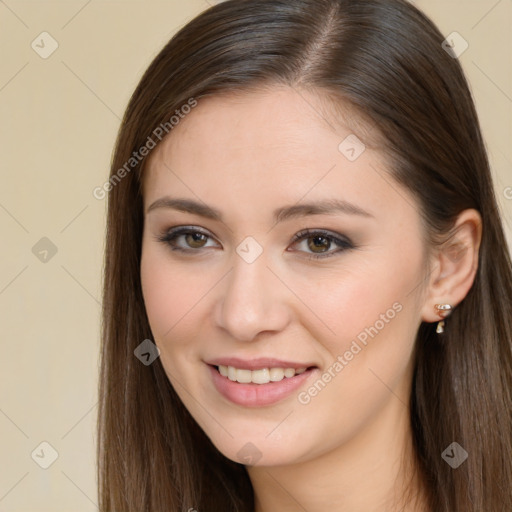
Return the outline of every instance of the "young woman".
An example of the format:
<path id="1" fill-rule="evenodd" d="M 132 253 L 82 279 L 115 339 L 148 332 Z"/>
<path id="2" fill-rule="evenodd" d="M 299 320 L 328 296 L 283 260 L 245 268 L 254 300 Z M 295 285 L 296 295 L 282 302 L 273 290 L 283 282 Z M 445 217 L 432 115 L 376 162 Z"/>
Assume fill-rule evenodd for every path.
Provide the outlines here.
<path id="1" fill-rule="evenodd" d="M 109 202 L 105 274 L 98 455 L 100 510 L 105 511 L 239 511 L 362 511 L 495 512 L 512 510 L 512 270 L 478 120 L 462 69 L 436 26 L 412 5 L 401 0 L 229 0 L 207 10 L 182 28 L 151 63 L 132 97 L 121 126 L 108 184 Z"/>

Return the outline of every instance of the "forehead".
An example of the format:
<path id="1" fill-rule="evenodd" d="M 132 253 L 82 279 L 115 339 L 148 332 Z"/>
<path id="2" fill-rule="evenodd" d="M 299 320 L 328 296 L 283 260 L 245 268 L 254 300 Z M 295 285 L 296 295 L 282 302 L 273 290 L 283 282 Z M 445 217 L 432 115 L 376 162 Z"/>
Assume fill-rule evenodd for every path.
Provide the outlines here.
<path id="1" fill-rule="evenodd" d="M 354 146 L 357 152 L 363 150 L 357 159 L 347 158 L 346 145 L 354 143 L 354 126 L 361 127 L 355 118 L 342 117 L 340 111 L 329 111 L 329 105 L 316 95 L 290 88 L 277 88 L 256 92 L 206 97 L 198 100 L 198 106 L 179 123 L 170 134 L 151 154 L 144 176 L 144 205 L 164 194 L 198 198 L 217 205 L 242 204 L 244 211 L 256 214 L 269 206 L 279 207 L 286 203 L 295 203 L 306 197 L 310 200 L 338 197 L 357 203 L 363 208 L 372 211 L 386 208 L 386 204 L 397 203 L 397 191 L 381 178 L 388 165 L 382 153 L 375 149 L 366 130 L 358 130 L 357 137 L 365 146 Z"/>
<path id="2" fill-rule="evenodd" d="M 369 123 L 364 123 L 347 107 L 328 99 L 327 95 L 283 86 L 272 86 L 259 90 L 245 91 L 204 97 L 198 100 L 198 106 L 183 118 L 154 153 L 165 151 L 180 152 L 182 145 L 194 145 L 194 154 L 188 155 L 188 160 L 206 152 L 222 160 L 226 157 L 232 160 L 233 156 L 246 157 L 262 148 L 271 151 L 273 157 L 286 156 L 286 149 L 291 148 L 299 154 L 308 155 L 312 145 L 323 151 L 337 155 L 341 135 L 356 133 L 359 138 L 364 140 L 366 145 L 373 144 L 377 138 L 376 131 L 367 129 Z"/>

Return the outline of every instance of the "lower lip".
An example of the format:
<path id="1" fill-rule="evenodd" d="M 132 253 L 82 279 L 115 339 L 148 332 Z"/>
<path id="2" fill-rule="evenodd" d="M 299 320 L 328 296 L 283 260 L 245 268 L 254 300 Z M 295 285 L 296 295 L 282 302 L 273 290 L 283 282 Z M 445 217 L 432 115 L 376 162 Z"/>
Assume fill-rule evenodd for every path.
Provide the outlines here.
<path id="1" fill-rule="evenodd" d="M 208 365 L 212 376 L 213 382 L 218 392 L 230 401 L 238 405 L 249 407 L 260 407 L 274 404 L 288 397 L 295 391 L 315 372 L 316 368 L 310 368 L 303 373 L 289 378 L 284 377 L 281 381 L 275 382 L 270 382 L 266 384 L 244 383 L 240 383 L 233 381 L 221 375 L 215 367 Z"/>

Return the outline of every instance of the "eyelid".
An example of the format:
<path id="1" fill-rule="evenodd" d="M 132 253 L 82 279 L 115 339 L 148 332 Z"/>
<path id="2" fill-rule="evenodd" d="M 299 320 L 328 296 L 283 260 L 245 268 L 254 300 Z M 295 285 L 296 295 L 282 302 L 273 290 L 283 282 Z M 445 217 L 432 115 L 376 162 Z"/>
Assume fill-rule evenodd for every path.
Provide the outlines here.
<path id="1" fill-rule="evenodd" d="M 296 250 L 291 251 L 287 249 L 288 252 L 296 252 L 305 254 L 304 258 L 316 260 L 333 256 L 350 249 L 354 249 L 355 246 L 348 237 L 333 231 L 322 228 L 306 228 L 296 233 L 292 238 L 291 245 L 301 242 L 310 238 L 321 236 L 329 239 L 340 248 L 335 251 L 330 250 L 323 253 L 308 253 L 304 251 Z M 185 254 L 200 253 L 202 249 L 212 248 L 211 247 L 187 248 L 173 246 L 172 242 L 180 236 L 192 233 L 198 233 L 210 239 L 216 239 L 211 235 L 209 231 L 198 226 L 188 225 L 182 225 L 169 228 L 160 235 L 155 237 L 159 241 L 165 243 L 170 246 L 173 251 L 178 251 Z"/>
<path id="2" fill-rule="evenodd" d="M 163 231 L 162 234 L 155 237 L 157 240 L 171 245 L 171 241 L 179 237 L 180 236 L 192 233 L 197 233 L 201 234 L 210 239 L 216 239 L 209 231 L 204 229 L 197 226 L 189 225 L 181 225 L 179 226 L 172 227 Z M 199 249 L 187 248 L 189 249 L 178 248 L 172 247 L 176 250 L 180 250 L 183 252 L 199 252 Z"/>
<path id="3" fill-rule="evenodd" d="M 297 233 L 292 239 L 292 245 L 314 237 L 319 236 L 332 240 L 339 248 L 335 251 L 328 251 L 324 253 L 309 253 L 302 251 L 292 251 L 295 252 L 299 252 L 304 253 L 306 258 L 316 260 L 337 255 L 350 249 L 354 249 L 355 246 L 348 237 L 333 231 L 322 228 L 307 228 Z"/>

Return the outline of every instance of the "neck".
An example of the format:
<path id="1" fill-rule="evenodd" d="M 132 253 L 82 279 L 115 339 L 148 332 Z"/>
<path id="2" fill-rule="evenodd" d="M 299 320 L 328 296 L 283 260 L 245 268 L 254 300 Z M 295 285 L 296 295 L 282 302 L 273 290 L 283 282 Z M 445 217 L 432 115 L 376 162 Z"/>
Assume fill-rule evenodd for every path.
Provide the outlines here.
<path id="1" fill-rule="evenodd" d="M 340 512 L 352 512 L 356 510 L 364 510 L 370 512 L 428 512 L 422 482 L 414 460 L 412 446 L 412 432 L 409 419 L 409 408 L 392 394 L 390 399 L 376 418 L 343 445 L 310 459 L 283 466 L 261 467 L 255 466 L 247 468 L 255 494 L 255 512 L 295 512 L 300 509 L 315 512 L 329 510 Z M 412 500 L 405 500 L 406 493 Z"/>

